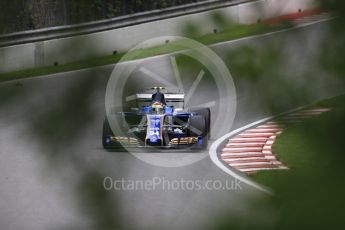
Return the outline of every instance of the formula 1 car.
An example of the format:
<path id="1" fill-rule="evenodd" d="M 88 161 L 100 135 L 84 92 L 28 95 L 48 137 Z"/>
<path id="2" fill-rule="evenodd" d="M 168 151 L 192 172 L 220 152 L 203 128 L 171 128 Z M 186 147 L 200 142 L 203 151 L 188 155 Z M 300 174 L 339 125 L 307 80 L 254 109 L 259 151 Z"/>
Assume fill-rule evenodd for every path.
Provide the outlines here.
<path id="1" fill-rule="evenodd" d="M 154 93 L 143 93 L 135 95 L 137 108 L 131 108 L 131 111 L 119 111 L 114 114 L 121 127 L 116 128 L 120 130 L 112 130 L 113 127 L 110 123 L 110 119 L 105 118 L 103 125 L 102 145 L 106 149 L 110 149 L 134 147 L 176 148 L 187 147 L 191 149 L 203 149 L 207 148 L 208 139 L 210 138 L 210 108 L 199 108 L 187 111 L 184 110 L 184 94 L 174 93 L 162 93 L 163 87 L 153 87 Z M 174 108 L 174 103 L 181 106 L 182 103 L 182 108 Z M 116 135 L 121 132 L 121 135 Z"/>

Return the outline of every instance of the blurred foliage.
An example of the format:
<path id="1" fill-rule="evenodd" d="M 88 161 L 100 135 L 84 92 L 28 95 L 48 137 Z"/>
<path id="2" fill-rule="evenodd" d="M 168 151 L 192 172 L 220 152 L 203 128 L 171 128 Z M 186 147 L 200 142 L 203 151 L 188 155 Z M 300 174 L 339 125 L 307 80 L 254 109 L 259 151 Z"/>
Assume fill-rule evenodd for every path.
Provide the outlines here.
<path id="1" fill-rule="evenodd" d="M 226 15 L 220 11 L 214 11 L 210 13 L 211 19 L 211 20 L 219 29 L 223 31 L 230 28 L 235 24 L 232 21 L 227 19 Z"/>
<path id="2" fill-rule="evenodd" d="M 313 84 L 312 79 L 308 80 L 309 77 L 303 73 L 297 76 L 290 76 L 287 68 L 286 67 L 289 62 L 289 58 L 283 48 L 285 44 L 280 43 L 278 44 L 270 43 L 270 46 L 265 45 L 261 47 L 251 46 L 245 46 L 238 48 L 226 53 L 225 62 L 230 69 L 236 85 L 239 92 L 250 91 L 256 95 L 256 99 L 261 101 L 261 108 L 273 114 L 277 114 L 292 106 L 307 104 L 314 92 L 312 90 Z M 306 80 L 306 84 L 296 84 L 299 78 L 303 78 Z M 310 88 L 305 86 L 310 83 Z"/>
<path id="3" fill-rule="evenodd" d="M 344 174 L 344 153 L 342 143 L 345 111 L 344 96 L 334 100 L 323 102 L 321 106 L 332 106 L 333 111 L 295 126 L 288 130 L 285 136 L 281 136 L 275 150 L 291 165 L 291 170 L 282 172 L 267 172 L 257 175 L 256 179 L 272 187 L 276 195 L 252 200 L 248 208 L 247 212 L 232 216 L 225 216 L 221 219 L 214 218 L 214 229 L 246 229 L 337 228 L 343 224 L 342 211 L 344 204 L 343 195 L 345 191 L 343 179 Z M 106 79 L 98 78 L 96 72 L 91 71 L 81 79 L 70 85 L 66 92 L 58 96 L 59 100 L 51 104 L 38 113 L 32 112 L 24 115 L 30 120 L 32 133 L 43 147 L 50 150 L 40 153 L 47 157 L 49 167 L 64 170 L 64 165 L 70 162 L 81 175 L 75 186 L 75 197 L 79 202 L 80 212 L 93 221 L 89 229 L 119 229 L 121 219 L 118 201 L 120 197 L 105 192 L 100 182 L 104 176 L 94 161 L 93 169 L 77 152 L 73 152 L 65 147 L 77 145 L 79 137 L 93 121 L 101 124 L 91 103 L 93 94 L 100 89 L 105 89 Z M 14 0 L 7 2 L 1 1 L 0 27 L 2 33 L 68 23 L 74 23 L 94 20 L 185 3 L 187 1 L 111 1 L 89 0 L 54 1 L 32 0 L 25 1 Z M 269 109 L 274 112 L 280 110 L 284 106 L 277 95 L 287 95 L 286 100 L 291 104 L 307 100 L 310 92 L 309 83 L 295 89 L 287 73 L 282 73 L 283 65 L 287 58 L 282 50 L 285 44 L 276 44 L 272 43 L 259 49 L 244 45 L 241 49 L 227 50 L 225 61 L 229 66 L 240 90 L 251 84 L 253 91 L 258 91 Z M 343 77 L 345 73 L 345 59 L 341 57 L 345 46 L 344 16 L 345 12 L 345 2 L 325 0 L 321 3 L 338 18 L 330 22 L 331 32 L 326 38 L 319 58 L 325 71 L 333 72 Z M 31 106 L 22 99 L 31 97 L 25 85 L 0 92 L 2 106 L 8 106 L 19 98 L 22 102 L 15 106 Z M 212 18 L 219 31 L 233 31 L 222 15 L 216 14 Z M 186 30 L 193 36 L 199 33 L 198 25 L 189 24 Z M 36 14 L 43 10 L 47 15 Z M 268 80 L 272 80 L 270 84 L 266 84 Z M 299 77 L 309 77 L 303 74 Z"/>
<path id="4" fill-rule="evenodd" d="M 323 8 L 327 11 L 329 11 L 334 18 L 332 21 L 330 31 L 330 40 L 325 40 L 324 42 L 322 51 L 324 52 L 320 56 L 321 62 L 326 70 L 334 73 L 338 73 L 340 77 L 344 77 L 345 71 L 345 59 L 340 57 L 339 56 L 339 52 L 345 51 L 345 30 L 344 26 L 345 20 L 345 2 L 340 0 L 319 0 Z"/>
<path id="5" fill-rule="evenodd" d="M 202 33 L 198 25 L 195 25 L 195 23 L 189 22 L 187 22 L 183 27 L 183 31 L 182 31 L 184 35 L 185 36 L 191 38 L 195 38 L 201 36 Z"/>
<path id="6" fill-rule="evenodd" d="M 11 1 L 0 1 L 0 7 L 1 11 L 0 16 L 0 34 L 36 29 L 54 26 L 66 25 L 86 22 L 110 18 L 136 13 L 186 4 L 195 2 L 204 1 L 202 0 L 119 0 L 13 0 Z"/>

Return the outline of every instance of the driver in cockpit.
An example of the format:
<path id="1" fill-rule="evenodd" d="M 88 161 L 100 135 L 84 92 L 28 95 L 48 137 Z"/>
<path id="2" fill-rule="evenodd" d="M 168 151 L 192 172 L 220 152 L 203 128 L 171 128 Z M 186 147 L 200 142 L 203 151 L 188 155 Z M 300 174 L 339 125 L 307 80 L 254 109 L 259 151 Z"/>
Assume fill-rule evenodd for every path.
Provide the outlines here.
<path id="1" fill-rule="evenodd" d="M 159 102 L 163 104 L 164 105 L 166 105 L 165 98 L 163 93 L 161 93 L 159 88 L 157 88 L 157 92 L 152 95 L 152 104 L 156 103 L 154 102 Z"/>

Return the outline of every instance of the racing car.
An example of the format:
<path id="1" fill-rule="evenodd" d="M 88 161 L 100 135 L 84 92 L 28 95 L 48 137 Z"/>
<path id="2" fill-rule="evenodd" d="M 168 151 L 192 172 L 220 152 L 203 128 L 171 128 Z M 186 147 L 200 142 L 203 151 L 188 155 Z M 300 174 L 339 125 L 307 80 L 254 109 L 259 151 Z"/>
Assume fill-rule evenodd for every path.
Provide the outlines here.
<path id="1" fill-rule="evenodd" d="M 106 117 L 103 124 L 102 144 L 105 149 L 110 149 L 134 147 L 177 148 L 203 149 L 207 148 L 208 141 L 210 137 L 210 108 L 184 109 L 184 94 L 178 93 L 162 93 L 164 87 L 152 87 L 153 93 L 140 93 L 135 95 L 136 107 L 130 109 L 130 111 L 117 111 L 115 114 L 116 119 L 120 125 L 116 130 L 113 130 L 114 126 L 110 124 L 111 120 Z M 177 108 L 173 105 L 182 106 Z"/>

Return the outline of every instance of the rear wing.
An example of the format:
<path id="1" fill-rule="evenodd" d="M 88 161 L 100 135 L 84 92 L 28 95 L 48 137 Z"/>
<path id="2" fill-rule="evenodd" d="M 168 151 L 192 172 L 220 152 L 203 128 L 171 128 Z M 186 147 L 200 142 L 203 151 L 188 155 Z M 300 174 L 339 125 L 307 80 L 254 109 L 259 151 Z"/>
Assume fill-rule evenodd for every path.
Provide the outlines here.
<path id="1" fill-rule="evenodd" d="M 167 102 L 184 102 L 185 95 L 183 94 L 164 94 L 165 100 Z M 142 93 L 140 94 L 136 94 L 136 100 L 139 102 L 151 102 L 152 98 L 152 94 Z"/>

